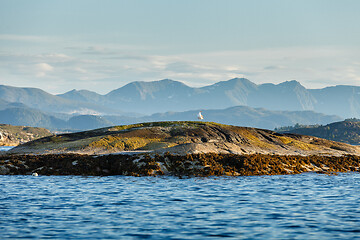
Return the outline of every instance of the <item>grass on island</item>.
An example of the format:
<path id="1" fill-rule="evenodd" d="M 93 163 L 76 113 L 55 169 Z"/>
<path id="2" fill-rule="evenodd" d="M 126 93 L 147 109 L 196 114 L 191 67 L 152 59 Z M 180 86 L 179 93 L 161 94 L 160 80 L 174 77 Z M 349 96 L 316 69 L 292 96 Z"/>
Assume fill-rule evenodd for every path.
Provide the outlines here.
<path id="1" fill-rule="evenodd" d="M 190 121 L 165 121 L 163 122 L 150 122 L 127 125 L 123 125 L 81 132 L 51 136 L 32 142 L 23 146 L 41 151 L 50 152 L 64 152 L 69 151 L 94 152 L 110 152 L 140 150 L 152 150 L 172 147 L 183 144 L 192 143 L 202 143 L 211 142 L 243 144 L 254 149 L 261 149 L 275 151 L 278 149 L 291 149 L 307 151 L 319 150 L 323 147 L 331 148 L 335 150 L 346 151 L 348 150 L 339 143 L 318 139 L 311 141 L 303 141 L 302 137 L 298 136 L 289 136 L 273 132 L 274 131 L 251 128 L 220 124 L 212 122 Z"/>

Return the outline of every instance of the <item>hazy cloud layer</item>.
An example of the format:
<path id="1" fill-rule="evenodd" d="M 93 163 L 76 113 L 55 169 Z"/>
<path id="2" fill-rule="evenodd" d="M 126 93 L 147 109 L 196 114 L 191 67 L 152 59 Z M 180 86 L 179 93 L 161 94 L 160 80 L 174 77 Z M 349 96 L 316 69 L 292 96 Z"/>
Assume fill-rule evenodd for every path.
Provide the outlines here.
<path id="1" fill-rule="evenodd" d="M 191 86 L 202 86 L 236 77 L 245 77 L 258 84 L 268 82 L 279 83 L 288 80 L 296 79 L 309 88 L 316 88 L 330 85 L 345 84 L 360 85 L 360 51 L 356 49 L 335 47 L 320 47 L 278 48 L 258 50 L 236 51 L 220 51 L 186 54 L 158 55 L 150 53 L 144 49 L 136 49 L 132 47 L 128 49 L 100 45 L 94 46 L 62 47 L 59 52 L 43 53 L 36 49 L 31 53 L 24 53 L 13 50 L 0 53 L 0 79 L 2 84 L 21 86 L 27 86 L 40 87 L 51 92 L 60 93 L 76 88 L 93 90 L 102 93 L 106 93 L 111 90 L 122 86 L 132 81 L 149 81 L 167 78 L 182 81 Z"/>

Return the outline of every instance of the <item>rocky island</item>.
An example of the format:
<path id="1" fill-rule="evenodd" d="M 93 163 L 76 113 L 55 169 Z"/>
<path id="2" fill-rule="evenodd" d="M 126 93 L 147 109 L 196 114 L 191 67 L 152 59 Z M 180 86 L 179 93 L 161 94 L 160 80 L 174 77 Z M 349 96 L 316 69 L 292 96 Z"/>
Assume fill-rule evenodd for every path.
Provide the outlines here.
<path id="1" fill-rule="evenodd" d="M 17 126 L 6 124 L 0 124 L 0 146 L 16 146 L 22 143 L 23 143 L 44 137 L 48 136 L 53 135 L 50 131 L 44 128 L 35 127 L 21 126 Z"/>
<path id="2" fill-rule="evenodd" d="M 50 136 L 22 144 L 6 153 L 0 156 L 0 174 L 30 174 L 35 173 L 49 175 L 130 175 L 137 176 L 160 175 L 185 175 L 194 176 L 227 175 L 235 176 L 245 175 L 293 174 L 310 171 L 329 173 L 349 171 L 359 171 L 360 163 L 360 147 L 314 137 L 295 134 L 281 134 L 268 130 L 227 125 L 207 122 L 177 121 L 173 122 L 156 122 L 110 127 L 75 133 Z"/>

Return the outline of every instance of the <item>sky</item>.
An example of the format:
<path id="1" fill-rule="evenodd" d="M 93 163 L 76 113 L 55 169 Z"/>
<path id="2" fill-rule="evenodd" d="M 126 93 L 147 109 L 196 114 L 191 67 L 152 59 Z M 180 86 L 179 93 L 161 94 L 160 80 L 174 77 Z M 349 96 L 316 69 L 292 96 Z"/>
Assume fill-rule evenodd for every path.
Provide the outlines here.
<path id="1" fill-rule="evenodd" d="M 0 0 L 0 84 L 22 87 L 37 87 L 54 94 L 62 93 L 74 89 L 85 89 L 104 94 L 133 81 L 153 81 L 167 78 L 183 82 L 191 87 L 199 87 L 238 77 L 244 77 L 257 84 L 272 82 L 276 84 L 290 80 L 297 80 L 307 88 L 319 88 L 342 84 L 360 86 L 360 1 L 354 0 L 150 0 Z"/>

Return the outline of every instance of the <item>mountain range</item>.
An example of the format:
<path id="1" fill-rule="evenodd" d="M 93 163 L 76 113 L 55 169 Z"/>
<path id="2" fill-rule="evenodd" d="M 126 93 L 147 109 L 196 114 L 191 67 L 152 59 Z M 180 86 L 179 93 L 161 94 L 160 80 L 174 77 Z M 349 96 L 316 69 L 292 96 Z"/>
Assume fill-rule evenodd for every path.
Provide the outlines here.
<path id="1" fill-rule="evenodd" d="M 126 116 L 139 114 L 146 115 L 169 111 L 186 111 L 196 109 L 222 109 L 239 105 L 257 108 L 264 108 L 269 110 L 296 111 L 309 110 L 321 113 L 339 116 L 343 118 L 360 117 L 360 87 L 340 85 L 318 89 L 307 89 L 295 80 L 277 84 L 267 83 L 258 85 L 244 78 L 235 78 L 227 81 L 223 81 L 204 87 L 194 88 L 177 81 L 166 79 L 158 81 L 148 82 L 136 81 L 103 95 L 87 90 L 72 90 L 63 94 L 53 95 L 40 89 L 32 88 L 22 88 L 0 85 L 0 99 L 10 102 L 16 102 L 25 104 L 33 108 L 48 112 L 74 113 L 79 114 L 121 115 Z"/>
<path id="2" fill-rule="evenodd" d="M 285 82 L 278 84 L 267 83 L 258 85 L 244 78 L 234 78 L 234 79 L 219 82 L 212 85 L 199 88 L 190 87 L 180 82 L 167 79 L 150 82 L 133 82 L 112 91 L 107 94 L 103 95 L 84 90 L 78 91 L 74 90 L 57 96 L 70 100 L 75 100 L 115 108 L 126 112 L 133 111 L 144 114 L 151 114 L 159 112 L 174 111 L 185 111 L 193 109 L 221 109 L 239 105 L 259 108 L 264 108 L 269 110 L 296 111 L 309 110 L 321 113 L 340 116 L 344 118 L 355 117 L 360 117 L 360 87 L 341 85 L 319 89 L 307 89 L 298 82 L 294 80 Z"/>
<path id="3" fill-rule="evenodd" d="M 256 84 L 244 78 L 235 78 L 199 88 L 194 88 L 177 81 L 166 79 L 158 81 L 148 82 L 139 81 L 130 83 L 103 95 L 87 90 L 72 90 L 62 94 L 54 95 L 37 88 L 23 88 L 0 85 L 0 122 L 10 124 L 16 124 L 45 127 L 53 129 L 66 128 L 79 129 L 79 127 L 89 129 L 90 126 L 106 126 L 110 124 L 127 124 L 144 121 L 173 120 L 194 120 L 195 112 L 203 109 L 206 114 L 206 120 L 229 124 L 265 128 L 271 128 L 298 123 L 303 124 L 324 124 L 350 117 L 360 117 L 360 87 L 342 85 L 317 89 L 307 89 L 295 80 L 276 84 L 269 83 L 263 84 Z"/>
<path id="4" fill-rule="evenodd" d="M 117 125 L 129 124 L 145 122 L 160 121 L 186 121 L 195 120 L 198 110 L 194 110 L 182 112 L 168 112 L 139 117 L 134 117 L 110 115 L 99 116 L 91 115 L 79 115 L 73 116 L 66 120 L 48 114 L 36 109 L 15 107 L 0 110 L 0 123 L 25 126 L 44 127 L 53 130 L 69 131 L 78 130 L 86 130 Z M 242 126 L 255 127 L 269 129 L 273 129 L 277 127 L 292 125 L 297 123 L 308 124 L 326 124 L 332 122 L 341 120 L 340 117 L 333 115 L 327 115 L 310 111 L 271 111 L 259 108 L 252 108 L 244 106 L 238 106 L 225 109 L 217 109 L 204 111 L 206 121 Z"/>

